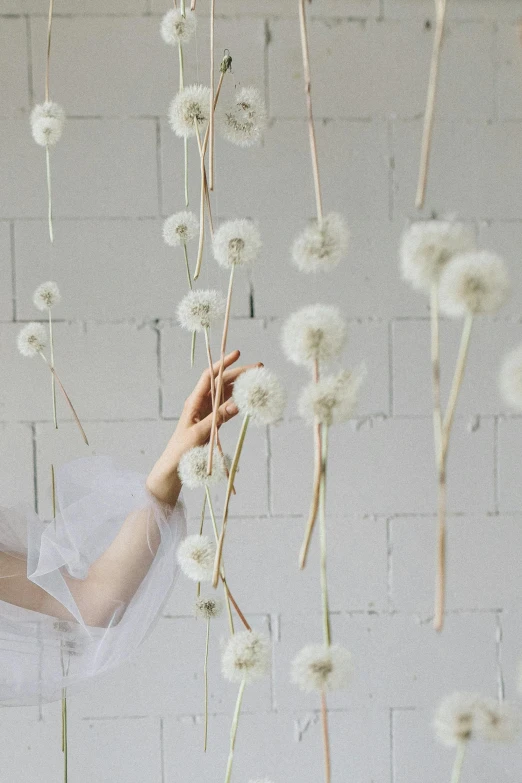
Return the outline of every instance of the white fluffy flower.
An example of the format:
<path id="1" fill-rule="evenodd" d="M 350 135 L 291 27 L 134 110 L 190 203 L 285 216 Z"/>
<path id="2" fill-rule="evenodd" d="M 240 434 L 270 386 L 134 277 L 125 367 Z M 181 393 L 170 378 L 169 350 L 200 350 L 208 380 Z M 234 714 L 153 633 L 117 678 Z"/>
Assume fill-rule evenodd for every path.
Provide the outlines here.
<path id="1" fill-rule="evenodd" d="M 322 377 L 317 383 L 311 382 L 304 388 L 298 401 L 298 411 L 300 415 L 307 423 L 313 425 L 316 421 L 329 426 L 347 421 L 352 415 L 358 402 L 358 392 L 365 376 L 365 371 L 362 366 L 355 371 L 343 370 L 336 374 Z"/>
<path id="2" fill-rule="evenodd" d="M 262 425 L 273 424 L 281 418 L 286 404 L 286 394 L 278 379 L 274 374 L 263 367 L 257 367 L 242 373 L 234 383 L 233 398 L 240 412 L 244 415 L 248 415 L 255 424 Z"/>
<path id="3" fill-rule="evenodd" d="M 189 578 L 195 581 L 203 582 L 212 580 L 214 563 L 216 548 L 214 543 L 206 535 L 191 535 L 186 537 L 180 545 L 177 554 L 177 558 L 183 573 Z"/>
<path id="4" fill-rule="evenodd" d="M 172 45 L 183 44 L 187 43 L 191 40 L 195 33 L 197 25 L 197 18 L 195 13 L 187 8 L 184 16 L 179 9 L 172 9 L 163 16 L 160 27 L 161 36 L 165 43 Z"/>
<path id="5" fill-rule="evenodd" d="M 252 682 L 264 676 L 270 667 L 270 645 L 265 635 L 255 631 L 245 631 L 233 634 L 227 642 L 222 657 L 222 671 L 224 678 L 232 682 Z"/>
<path id="6" fill-rule="evenodd" d="M 180 302 L 177 309 L 177 318 L 182 328 L 191 332 L 196 331 L 203 331 L 212 326 L 212 324 L 223 316 L 225 309 L 225 301 L 221 293 L 216 290 L 204 290 L 201 289 L 190 291 Z"/>
<path id="7" fill-rule="evenodd" d="M 499 386 L 502 395 L 507 404 L 517 409 L 522 410 L 522 345 L 505 356 L 499 376 Z"/>
<path id="8" fill-rule="evenodd" d="M 253 87 L 245 87 L 238 90 L 233 104 L 217 114 L 217 127 L 224 137 L 231 142 L 243 147 L 248 147 L 259 143 L 267 124 L 267 113 L 264 101 L 259 90 Z"/>
<path id="9" fill-rule="evenodd" d="M 196 600 L 194 607 L 194 613 L 197 618 L 208 620 L 218 617 L 222 613 L 223 607 L 223 603 L 220 598 L 206 597 L 201 597 Z"/>
<path id="10" fill-rule="evenodd" d="M 487 251 L 463 253 L 453 259 L 445 268 L 440 278 L 440 306 L 442 311 L 450 317 L 461 317 L 467 314 L 492 314 L 498 311 L 506 299 L 510 289 L 506 268 L 502 259 Z"/>
<path id="11" fill-rule="evenodd" d="M 292 261 L 302 271 L 306 273 L 321 271 L 326 271 L 338 265 L 347 252 L 350 234 L 345 221 L 342 216 L 336 213 L 330 213 L 320 221 L 311 222 L 295 240 L 292 250 Z"/>
<path id="12" fill-rule="evenodd" d="M 434 728 L 438 739 L 444 744 L 451 747 L 471 739 L 476 729 L 475 722 L 477 707 L 481 697 L 476 694 L 457 692 L 444 698 L 437 708 L 434 720 Z"/>
<path id="13" fill-rule="evenodd" d="M 184 453 L 180 460 L 178 468 L 178 474 L 183 485 L 191 489 L 195 489 L 206 485 L 211 486 L 226 480 L 227 476 L 226 460 L 216 448 L 214 449 L 212 473 L 208 476 L 207 472 L 209 452 L 209 444 L 195 447 Z"/>
<path id="14" fill-rule="evenodd" d="M 283 325 L 282 334 L 282 347 L 288 359 L 298 365 L 312 365 L 316 360 L 320 363 L 329 361 L 337 357 L 343 349 L 346 339 L 346 323 L 337 307 L 333 306 L 316 304 L 302 309 L 292 314 Z"/>
<path id="15" fill-rule="evenodd" d="M 415 288 L 429 292 L 432 283 L 436 282 L 447 263 L 457 254 L 474 249 L 474 239 L 469 229 L 463 224 L 445 221 L 431 220 L 415 222 L 403 233 L 400 252 L 400 264 L 403 278 Z"/>
<path id="16" fill-rule="evenodd" d="M 174 214 L 167 218 L 163 224 L 163 237 L 166 244 L 170 246 L 177 246 L 187 243 L 198 235 L 199 229 L 199 222 L 196 216 L 191 212 L 187 211 L 183 211 Z"/>
<path id="17" fill-rule="evenodd" d="M 239 219 L 224 222 L 213 236 L 213 256 L 220 266 L 227 268 L 234 266 L 246 266 L 251 264 L 257 259 L 262 245 L 259 231 L 256 225 L 252 221 L 244 219 Z"/>
<path id="18" fill-rule="evenodd" d="M 198 128 L 209 121 L 210 107 L 210 88 L 200 85 L 191 85 L 180 90 L 171 103 L 169 110 L 169 121 L 172 129 L 179 137 L 188 137 L 196 135 L 196 131 L 195 127 L 197 122 Z"/>
<path id="19" fill-rule="evenodd" d="M 55 305 L 61 301 L 61 295 L 58 287 L 56 283 L 51 281 L 48 281 L 38 286 L 33 295 L 33 302 L 37 308 L 41 311 L 52 308 Z"/>
<path id="20" fill-rule="evenodd" d="M 22 328 L 18 335 L 17 341 L 18 349 L 23 356 L 29 357 L 33 357 L 45 349 L 47 342 L 47 333 L 45 328 L 41 323 L 32 322 Z"/>
<path id="21" fill-rule="evenodd" d="M 57 143 L 62 134 L 63 128 L 65 121 L 65 112 L 59 104 L 48 101 L 34 107 L 31 113 L 30 120 L 33 137 L 37 144 L 44 146 L 51 146 Z"/>
<path id="22" fill-rule="evenodd" d="M 477 732 L 485 739 L 489 741 L 504 742 L 510 742 L 516 737 L 520 730 L 520 713 L 514 706 L 506 702 L 501 702 L 492 698 L 481 698 L 477 705 L 475 716 L 475 723 Z"/>
<path id="23" fill-rule="evenodd" d="M 292 662 L 291 679 L 303 692 L 322 691 L 331 691 L 346 688 L 352 673 L 352 657 L 349 651 L 338 645 L 310 645 L 305 647 L 300 651 Z"/>

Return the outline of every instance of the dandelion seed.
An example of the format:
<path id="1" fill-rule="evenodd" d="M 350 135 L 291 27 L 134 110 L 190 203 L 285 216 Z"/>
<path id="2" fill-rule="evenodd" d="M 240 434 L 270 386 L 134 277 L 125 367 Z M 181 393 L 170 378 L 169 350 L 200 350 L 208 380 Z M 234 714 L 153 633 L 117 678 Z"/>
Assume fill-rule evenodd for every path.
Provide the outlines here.
<path id="1" fill-rule="evenodd" d="M 242 88 L 236 93 L 234 103 L 216 115 L 219 132 L 229 141 L 244 148 L 260 143 L 267 124 L 267 115 L 265 103 L 258 89 L 251 87 Z"/>
<path id="2" fill-rule="evenodd" d="M 190 535 L 185 538 L 178 549 L 177 558 L 180 565 L 181 569 L 186 576 L 196 582 L 206 582 L 211 580 L 212 576 L 215 553 L 215 546 L 206 535 Z"/>
<path id="3" fill-rule="evenodd" d="M 330 213 L 320 221 L 316 220 L 308 225 L 305 229 L 295 240 L 292 250 L 292 260 L 296 267 L 307 274 L 319 271 L 326 271 L 337 266 L 347 252 L 350 234 L 343 217 L 336 213 Z"/>
<path id="4" fill-rule="evenodd" d="M 65 121 L 65 113 L 62 107 L 54 102 L 47 101 L 42 104 L 35 105 L 31 113 L 30 120 L 33 138 L 38 145 L 43 146 L 54 146 L 59 140 L 62 134 Z"/>
<path id="5" fill-rule="evenodd" d="M 179 246 L 187 243 L 199 235 L 199 223 L 197 217 L 191 212 L 187 211 L 183 211 L 174 214 L 167 218 L 163 224 L 163 237 L 166 244 L 170 246 Z"/>
<path id="6" fill-rule="evenodd" d="M 252 221 L 243 219 L 224 222 L 214 235 L 213 244 L 213 251 L 215 259 L 221 267 L 227 268 L 251 265 L 258 257 L 262 244 L 258 228 Z"/>
<path id="7" fill-rule="evenodd" d="M 321 423 L 327 426 L 344 422 L 351 418 L 356 407 L 358 399 L 358 393 L 365 376 L 364 367 L 354 371 L 344 370 L 334 375 L 324 376 L 317 382 L 313 382 L 307 385 L 303 390 L 298 401 L 298 411 L 301 417 L 309 424 Z"/>
<path id="8" fill-rule="evenodd" d="M 216 290 L 195 290 L 188 293 L 180 302 L 177 309 L 177 318 L 182 328 L 190 332 L 197 331 L 204 331 L 209 328 L 218 320 L 223 317 L 225 309 L 225 302 L 221 293 Z"/>
<path id="9" fill-rule="evenodd" d="M 160 27 L 161 37 L 166 44 L 173 45 L 186 44 L 192 39 L 196 31 L 197 25 L 197 19 L 196 14 L 192 11 L 187 9 L 184 16 L 179 9 L 171 9 L 163 16 Z"/>
<path id="10" fill-rule="evenodd" d="M 499 384 L 501 393 L 507 404 L 518 410 L 522 410 L 522 345 L 505 356 L 501 369 L 499 377 Z"/>
<path id="11" fill-rule="evenodd" d="M 210 111 L 210 92 L 209 88 L 201 85 L 191 85 L 181 89 L 171 103 L 169 110 L 169 121 L 172 129 L 178 136 L 187 138 L 196 135 L 196 124 L 199 128 L 209 121 Z"/>
<path id="12" fill-rule="evenodd" d="M 273 424 L 281 418 L 286 404 L 286 394 L 279 381 L 273 373 L 262 367 L 248 370 L 239 376 L 234 385 L 233 392 L 233 398 L 239 410 L 244 416 L 248 416 L 255 423 L 259 425 Z"/>
<path id="13" fill-rule="evenodd" d="M 343 689 L 347 687 L 352 673 L 352 657 L 349 651 L 338 645 L 310 645 L 303 648 L 295 658 L 292 664 L 291 679 L 304 692 L 319 691 L 323 692 Z"/>
<path id="14" fill-rule="evenodd" d="M 477 705 L 481 697 L 475 694 L 456 692 L 443 699 L 438 708 L 435 715 L 434 724 L 436 735 L 440 742 L 448 746 L 455 746 L 468 741 L 473 737 L 475 730 L 475 721 L 477 713 Z"/>
<path id="15" fill-rule="evenodd" d="M 284 352 L 289 360 L 298 365 L 312 365 L 316 362 L 323 363 L 330 361 L 340 354 L 345 344 L 346 338 L 346 323 L 337 307 L 318 304 L 306 307 L 292 314 L 284 324 L 282 332 L 282 344 Z"/>
<path id="16" fill-rule="evenodd" d="M 223 603 L 221 599 L 208 597 L 206 598 L 200 598 L 195 601 L 194 612 L 195 616 L 201 619 L 209 620 L 220 616 L 223 610 Z"/>
<path id="17" fill-rule="evenodd" d="M 24 356 L 32 358 L 43 351 L 47 345 L 47 333 L 45 327 L 41 324 L 33 322 L 23 327 L 18 334 L 17 343 L 19 352 Z"/>
<path id="18" fill-rule="evenodd" d="M 33 304 L 41 311 L 52 308 L 54 306 L 60 303 L 61 299 L 61 295 L 58 287 L 55 282 L 50 281 L 40 285 L 35 291 L 33 295 Z"/>
<path id="19" fill-rule="evenodd" d="M 252 682 L 261 678 L 268 672 L 270 665 L 270 646 L 268 640 L 264 634 L 254 631 L 243 631 L 235 634 L 228 639 L 222 657 L 222 671 L 224 678 L 231 682 Z"/>
<path id="20" fill-rule="evenodd" d="M 403 233 L 400 252 L 400 264 L 403 278 L 415 288 L 429 292 L 432 285 L 438 281 L 443 270 L 451 259 L 458 254 L 474 250 L 474 242 L 473 235 L 467 227 L 460 223 L 445 221 L 432 220 L 415 222 Z"/>
<path id="21" fill-rule="evenodd" d="M 504 262 L 498 256 L 486 251 L 461 254 L 453 259 L 446 267 L 440 277 L 440 307 L 445 314 L 452 317 L 462 317 L 466 315 L 493 314 L 498 311 L 507 298 L 510 288 L 508 276 Z"/>
<path id="22" fill-rule="evenodd" d="M 207 471 L 209 446 L 205 445 L 203 446 L 195 447 L 186 452 L 181 458 L 178 468 L 178 474 L 183 485 L 191 489 L 207 486 L 212 486 L 227 479 L 227 461 L 216 448 L 214 452 L 212 473 L 209 475 Z"/>

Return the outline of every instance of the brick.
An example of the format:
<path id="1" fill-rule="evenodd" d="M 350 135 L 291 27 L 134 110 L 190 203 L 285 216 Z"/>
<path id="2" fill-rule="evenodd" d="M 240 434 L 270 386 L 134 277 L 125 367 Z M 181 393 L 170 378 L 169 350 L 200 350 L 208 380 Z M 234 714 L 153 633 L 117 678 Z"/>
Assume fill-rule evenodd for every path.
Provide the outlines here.
<path id="1" fill-rule="evenodd" d="M 55 19 L 63 14 L 84 15 L 111 14 L 135 14 L 147 11 L 147 0 L 94 0 L 87 5 L 83 4 L 80 0 L 63 0 L 59 7 L 54 9 Z M 48 0 L 0 0 L 0 13 L 11 14 L 26 14 L 48 16 Z"/>
<path id="2" fill-rule="evenodd" d="M 498 77 L 497 84 L 499 115 L 500 119 L 520 119 L 522 115 L 522 101 L 519 96 L 522 84 L 522 64 L 520 30 L 516 25 L 499 25 L 497 37 L 498 43 Z"/>
<path id="3" fill-rule="evenodd" d="M 293 6 L 280 4 L 278 0 L 267 0 L 261 5 L 255 0 L 242 0 L 240 10 L 239 9 L 236 0 L 221 0 L 220 5 L 217 9 L 218 15 L 248 16 L 252 15 L 264 17 L 268 15 L 274 15 L 278 17 L 288 17 L 297 18 L 297 9 Z M 377 16 L 379 12 L 379 4 L 378 0 L 334 0 L 323 0 L 320 6 L 310 8 L 308 12 L 310 16 L 324 16 L 345 17 L 360 16 L 364 17 L 368 15 Z M 164 0 L 152 0 L 152 13 L 163 13 L 165 9 Z"/>
<path id="4" fill-rule="evenodd" d="M 436 508 L 436 480 L 433 453 L 431 419 L 384 419 L 374 418 L 361 423 L 358 427 L 346 426 L 332 430 L 329 463 L 331 467 L 329 475 L 327 509 L 332 516 L 368 514 L 434 513 Z M 451 511 L 483 512 L 494 509 L 492 468 L 493 460 L 493 421 L 482 420 L 479 427 L 471 431 L 458 420 L 455 425 L 448 465 L 448 506 Z M 312 434 L 297 422 L 291 422 L 274 429 L 271 436 L 271 498 L 273 514 L 307 514 L 312 481 L 313 443 Z M 300 495 L 288 493 L 288 486 L 304 487 Z M 292 461 L 287 460 L 291 448 Z M 473 471 L 466 468 L 473 463 Z"/>
<path id="5" fill-rule="evenodd" d="M 520 601 L 518 595 L 516 603 L 511 603 L 509 607 L 499 615 L 499 629 L 500 649 L 499 653 L 501 673 L 500 683 L 503 687 L 507 698 L 514 701 L 520 692 L 522 639 L 521 634 L 521 620 Z"/>
<path id="6" fill-rule="evenodd" d="M 501 511 L 517 512 L 520 508 L 520 491 L 519 470 L 520 462 L 519 458 L 522 435 L 522 421 L 518 418 L 499 419 L 498 426 L 498 489 L 499 507 Z"/>
<path id="7" fill-rule="evenodd" d="M 27 503 L 33 506 L 34 500 L 33 457 L 32 432 L 29 425 L 0 424 L 0 433 L 5 447 L 0 451 L 0 503 L 5 506 L 15 506 L 21 503 Z"/>
<path id="8" fill-rule="evenodd" d="M 493 251 L 503 257 L 507 264 L 512 287 L 511 295 L 503 307 L 501 313 L 502 318 L 510 317 L 518 319 L 520 311 L 519 303 L 522 292 L 522 271 L 520 263 L 520 243 L 522 239 L 522 224 L 514 222 L 490 222 L 479 224 L 479 241 L 481 246 Z"/>
<path id="9" fill-rule="evenodd" d="M 9 76 L 3 79 L 2 88 L 2 101 L 1 114 L 5 116 L 15 116 L 20 113 L 28 110 L 30 102 L 29 93 L 29 73 L 27 61 L 27 40 L 26 23 L 23 18 L 2 18 L 0 22 L 0 72 Z"/>
<path id="10" fill-rule="evenodd" d="M 493 3 L 488 0 L 457 0 L 447 10 L 448 19 L 480 20 L 484 19 L 488 20 L 505 19 L 514 20 L 520 16 L 520 7 L 517 0 L 503 0 Z M 434 20 L 434 5 L 428 0 L 383 0 L 384 6 L 384 16 L 388 18 L 409 20 L 413 17 L 417 17 Z"/>
<path id="11" fill-rule="evenodd" d="M 12 290 L 11 229 L 9 224 L 5 222 L 0 222 L 0 257 L 3 261 L 0 265 L 0 319 L 5 320 L 11 320 L 13 316 L 13 292 Z"/>

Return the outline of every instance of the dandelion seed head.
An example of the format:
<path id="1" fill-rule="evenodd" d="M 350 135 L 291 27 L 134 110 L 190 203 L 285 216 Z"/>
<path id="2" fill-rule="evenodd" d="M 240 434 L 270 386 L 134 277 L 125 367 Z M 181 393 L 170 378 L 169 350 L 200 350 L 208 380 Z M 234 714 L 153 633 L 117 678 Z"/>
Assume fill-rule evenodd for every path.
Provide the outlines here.
<path id="1" fill-rule="evenodd" d="M 487 251 L 464 253 L 454 258 L 445 268 L 441 275 L 439 293 L 441 310 L 450 317 L 462 317 L 468 314 L 476 315 L 496 313 L 506 300 L 510 289 L 509 281 L 505 265 L 502 259 Z"/>
<path id="2" fill-rule="evenodd" d="M 169 110 L 169 121 L 172 129 L 179 137 L 190 137 L 196 135 L 196 123 L 199 129 L 209 121 L 210 107 L 210 88 L 198 84 L 185 87 L 180 90 L 171 103 Z"/>
<path id="3" fill-rule="evenodd" d="M 249 147 L 260 143 L 267 124 L 267 113 L 264 101 L 259 90 L 253 87 L 245 87 L 237 90 L 233 104 L 222 111 L 218 112 L 216 116 L 218 129 L 227 140 L 239 146 Z"/>
<path id="4" fill-rule="evenodd" d="M 58 287 L 56 283 L 51 281 L 48 281 L 38 286 L 33 295 L 33 304 L 41 311 L 52 308 L 54 306 L 60 303 L 61 299 L 61 295 Z"/>
<path id="5" fill-rule="evenodd" d="M 241 414 L 249 416 L 254 423 L 262 426 L 275 423 L 281 418 L 286 404 L 286 394 L 277 377 L 265 367 L 249 369 L 240 375 L 234 383 L 233 398 Z"/>
<path id="6" fill-rule="evenodd" d="M 488 741 L 499 742 L 509 742 L 514 740 L 520 731 L 520 712 L 515 706 L 507 702 L 501 702 L 492 698 L 482 698 L 477 702 L 475 717 L 475 723 L 477 732 L 484 739 Z"/>
<path id="7" fill-rule="evenodd" d="M 180 460 L 178 468 L 178 474 L 183 485 L 190 489 L 194 489 L 205 486 L 213 486 L 227 479 L 227 460 L 221 454 L 217 448 L 214 448 L 212 473 L 208 476 L 207 472 L 209 451 L 209 445 L 195 447 L 184 453 Z"/>
<path id="8" fill-rule="evenodd" d="M 218 320 L 223 317 L 225 310 L 225 301 L 221 293 L 216 290 L 195 289 L 186 294 L 179 304 L 177 310 L 177 316 L 180 326 L 184 329 L 191 332 L 196 331 L 203 331 L 210 327 Z"/>
<path id="9" fill-rule="evenodd" d="M 320 363 L 329 362 L 340 354 L 346 342 L 346 323 L 337 307 L 328 305 L 315 304 L 302 309 L 292 314 L 283 325 L 282 334 L 282 345 L 284 353 L 290 361 L 298 365 L 313 365 L 316 360 Z"/>
<path id="10" fill-rule="evenodd" d="M 177 558 L 182 571 L 186 576 L 194 581 L 201 582 L 207 582 L 212 580 L 215 555 L 217 551 L 214 544 L 206 535 L 190 535 L 183 540 L 178 549 Z"/>
<path id="11" fill-rule="evenodd" d="M 213 243 L 213 256 L 220 266 L 227 268 L 235 266 L 249 266 L 258 258 L 262 244 L 259 231 L 254 221 L 243 219 L 224 222 L 214 234 Z"/>
<path id="12" fill-rule="evenodd" d="M 499 376 L 499 387 L 503 398 L 507 404 L 516 409 L 522 410 L 522 345 L 516 349 L 507 354 L 504 359 L 501 368 Z"/>
<path id="13" fill-rule="evenodd" d="M 319 271 L 326 271 L 337 266 L 347 252 L 350 234 L 343 216 L 336 213 L 330 213 L 320 221 L 311 222 L 294 242 L 292 250 L 292 260 L 296 267 L 307 274 Z"/>
<path id="14" fill-rule="evenodd" d="M 196 216 L 191 212 L 187 211 L 183 211 L 174 214 L 167 218 L 163 224 L 163 237 L 166 244 L 170 246 L 178 246 L 187 243 L 198 235 L 199 229 L 199 222 Z"/>
<path id="15" fill-rule="evenodd" d="M 23 327 L 18 334 L 17 343 L 19 352 L 24 356 L 32 358 L 45 349 L 47 345 L 47 333 L 45 328 L 41 323 L 32 322 Z"/>
<path id="16" fill-rule="evenodd" d="M 62 107 L 56 103 L 47 101 L 41 104 L 37 104 L 33 109 L 30 116 L 30 120 L 33 137 L 36 143 L 42 146 L 53 146 L 58 142 L 62 134 L 65 121 L 65 113 Z"/>
<path id="17" fill-rule="evenodd" d="M 160 27 L 161 36 L 164 42 L 171 45 L 187 44 L 193 37 L 197 27 L 197 18 L 195 13 L 187 8 L 184 16 L 179 9 L 171 9 L 163 16 Z"/>
<path id="18" fill-rule="evenodd" d="M 308 424 L 312 425 L 317 422 L 329 426 L 346 421 L 352 417 L 358 401 L 358 393 L 366 374 L 363 366 L 353 371 L 343 370 L 336 374 L 322 377 L 317 383 L 313 382 L 309 383 L 303 390 L 298 401 L 298 413 Z"/>
<path id="19" fill-rule="evenodd" d="M 400 252 L 400 262 L 403 279 L 410 283 L 414 288 L 429 292 L 432 284 L 437 282 L 443 270 L 451 259 L 457 254 L 474 250 L 474 238 L 469 229 L 461 223 L 435 220 L 414 222 L 405 232 L 402 237 Z"/>
<path id="20" fill-rule="evenodd" d="M 270 665 L 270 646 L 267 638 L 264 634 L 254 631 L 244 631 L 235 634 L 228 639 L 222 655 L 222 673 L 226 680 L 233 682 L 252 682 L 262 677 L 268 672 Z"/>
<path id="21" fill-rule="evenodd" d="M 292 662 L 291 677 L 292 681 L 304 692 L 321 691 L 331 691 L 346 688 L 350 680 L 352 672 L 352 657 L 349 651 L 339 645 L 307 645 L 299 652 Z"/>
<path id="22" fill-rule="evenodd" d="M 434 720 L 434 727 L 436 735 L 440 742 L 451 747 L 470 740 L 473 736 L 475 731 L 475 720 L 477 712 L 477 705 L 480 700 L 480 696 L 471 693 L 455 692 L 442 700 L 437 709 Z"/>
<path id="23" fill-rule="evenodd" d="M 220 598 L 208 597 L 201 597 L 196 600 L 194 607 L 194 612 L 195 616 L 201 619 L 209 620 L 220 616 L 223 610 L 223 603 Z"/>

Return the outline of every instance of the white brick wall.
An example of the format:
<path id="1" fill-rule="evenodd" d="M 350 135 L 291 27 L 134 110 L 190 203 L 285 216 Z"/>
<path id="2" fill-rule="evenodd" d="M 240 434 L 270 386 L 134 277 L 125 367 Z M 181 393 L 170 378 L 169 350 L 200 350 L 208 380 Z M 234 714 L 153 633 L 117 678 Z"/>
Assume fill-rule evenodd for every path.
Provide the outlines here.
<path id="1" fill-rule="evenodd" d="M 289 662 L 300 646 L 321 634 L 316 549 L 304 574 L 296 566 L 311 478 L 311 434 L 296 422 L 293 405 L 302 373 L 292 371 L 279 352 L 279 330 L 287 311 L 315 300 L 339 303 L 350 321 L 349 362 L 367 361 L 368 378 L 357 421 L 333 434 L 329 499 L 331 604 L 335 637 L 354 651 L 355 673 L 351 689 L 330 699 L 334 782 L 435 783 L 449 779 L 452 756 L 433 741 L 432 707 L 445 692 L 462 687 L 516 698 L 516 672 L 522 648 L 520 557 L 522 418 L 508 412 L 497 394 L 496 377 L 501 354 L 521 341 L 522 48 L 519 28 L 522 0 L 451 0 L 425 215 L 455 213 L 468 221 L 482 244 L 503 254 L 510 265 L 514 296 L 495 322 L 477 323 L 452 443 L 449 473 L 449 571 L 447 628 L 440 638 L 431 631 L 434 531 L 434 474 L 430 408 L 427 302 L 401 284 L 395 263 L 400 232 L 413 209 L 423 108 L 432 37 L 433 3 L 428 0 L 314 0 L 310 8 L 311 50 L 325 207 L 346 213 L 353 233 L 349 260 L 329 277 L 299 276 L 287 259 L 293 236 L 314 208 L 305 119 L 296 2 L 273 0 L 217 0 L 216 52 L 229 47 L 235 62 L 223 90 L 254 82 L 265 91 L 271 120 L 262 148 L 244 151 L 216 141 L 216 218 L 250 216 L 259 220 L 264 240 L 263 258 L 250 274 L 238 276 L 229 345 L 241 347 L 245 361 L 263 360 L 291 384 L 289 412 L 280 427 L 250 432 L 233 506 L 227 555 L 229 581 L 254 625 L 268 630 L 273 641 L 274 674 L 247 694 L 237 753 L 235 781 L 259 777 L 315 783 L 322 775 L 321 738 L 316 699 L 303 696 L 288 681 Z M 177 87 L 177 53 L 161 43 L 157 23 L 169 4 L 155 0 L 56 0 L 51 74 L 54 97 L 65 105 L 69 117 L 63 139 L 52 154 L 56 243 L 47 240 L 44 156 L 29 135 L 28 112 L 42 96 L 47 0 L 0 0 L 0 171 L 0 350 L 3 381 L 0 391 L 0 503 L 28 500 L 49 516 L 49 464 L 89 453 L 111 453 L 130 467 L 146 471 L 172 431 L 181 406 L 205 359 L 200 341 L 197 372 L 188 366 L 190 339 L 175 326 L 175 305 L 185 288 L 184 264 L 161 240 L 161 218 L 182 206 L 182 146 L 169 129 L 165 111 Z M 210 748 L 202 754 L 202 628 L 190 617 L 194 586 L 180 580 L 157 627 L 138 656 L 119 671 L 70 695 L 70 780 L 172 783 L 218 779 L 224 768 L 234 689 L 219 678 L 219 629 L 211 647 Z M 3 708 L 0 713 L 0 765 L 6 781 L 52 783 L 61 777 L 59 704 L 43 708 Z M 14 342 L 20 324 L 38 316 L 29 301 L 36 284 L 51 277 L 58 281 L 65 297 L 56 315 L 57 361 L 92 442 L 84 448 L 66 408 L 59 402 L 62 422 L 57 436 L 50 420 L 50 389 L 44 366 L 19 357 Z M 520 783 L 521 742 L 509 750 L 476 745 L 464 773 L 478 783 Z M 187 79 L 208 78 L 208 22 L 202 18 L 196 47 L 187 52 Z M 453 362 L 458 331 L 453 323 L 441 325 L 443 355 Z M 223 286 L 226 280 L 206 253 L 203 284 Z M 189 492 L 187 502 L 192 525 L 200 513 L 201 497 Z M 197 206 L 198 170 L 192 166 L 190 191 Z M 233 447 L 237 425 L 222 435 L 227 448 Z"/>

